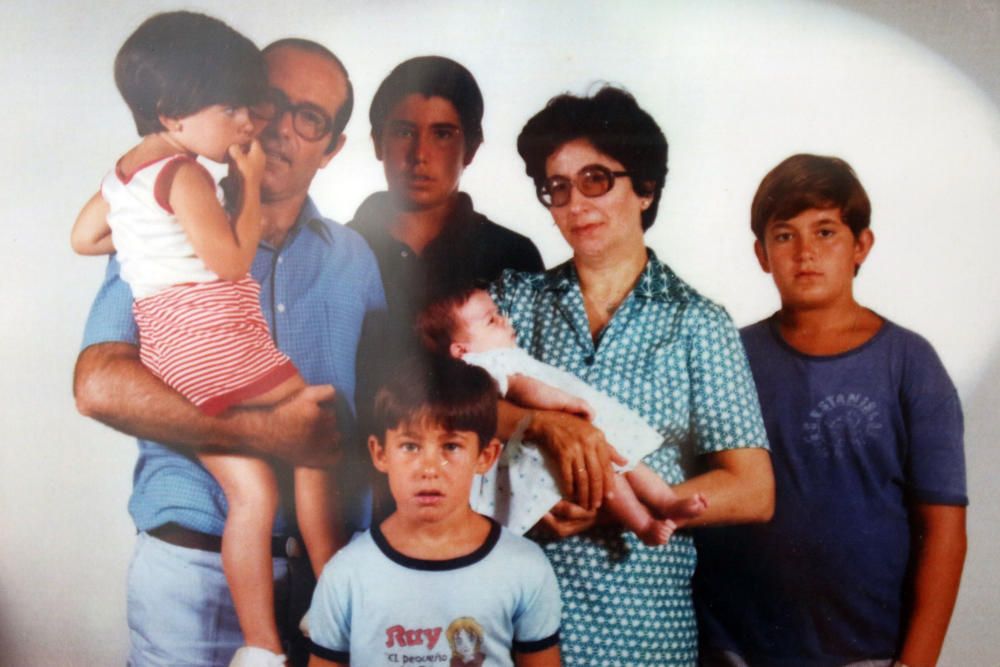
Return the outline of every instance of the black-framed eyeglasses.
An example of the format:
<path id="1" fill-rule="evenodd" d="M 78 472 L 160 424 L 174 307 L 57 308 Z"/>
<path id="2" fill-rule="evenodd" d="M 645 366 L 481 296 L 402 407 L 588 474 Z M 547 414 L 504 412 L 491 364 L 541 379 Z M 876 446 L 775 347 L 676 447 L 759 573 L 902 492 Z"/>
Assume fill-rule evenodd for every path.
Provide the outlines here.
<path id="1" fill-rule="evenodd" d="M 292 113 L 292 127 L 299 136 L 308 141 L 318 141 L 331 132 L 334 121 L 321 109 L 314 104 L 306 103 L 293 105 L 285 94 L 280 90 L 273 88 L 269 90 L 267 99 L 250 108 L 251 115 L 257 120 L 271 122 L 279 119 L 286 113 Z"/>
<path id="2" fill-rule="evenodd" d="M 589 198 L 598 197 L 607 193 L 614 187 L 615 177 L 628 176 L 630 172 L 624 171 L 613 171 L 601 164 L 592 164 L 581 168 L 572 179 L 562 176 L 553 176 L 546 179 L 537 189 L 536 193 L 540 202 L 548 208 L 564 206 L 569 203 L 572 189 L 574 185 L 583 195 Z"/>

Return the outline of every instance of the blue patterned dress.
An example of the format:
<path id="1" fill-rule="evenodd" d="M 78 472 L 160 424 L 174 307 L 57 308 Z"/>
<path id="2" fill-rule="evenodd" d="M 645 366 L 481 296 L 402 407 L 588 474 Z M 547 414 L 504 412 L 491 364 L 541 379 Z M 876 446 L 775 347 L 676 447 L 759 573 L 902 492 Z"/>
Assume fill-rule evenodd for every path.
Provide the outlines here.
<path id="1" fill-rule="evenodd" d="M 737 331 L 724 310 L 695 292 L 648 250 L 649 260 L 633 291 L 624 299 L 595 346 L 591 337 L 575 267 L 571 261 L 540 274 L 506 272 L 493 287 L 493 295 L 501 311 L 509 317 L 517 334 L 517 344 L 542 361 L 563 368 L 636 410 L 663 435 L 663 445 L 643 460 L 671 485 L 682 482 L 691 473 L 690 464 L 698 455 L 734 448 L 766 446 L 766 438 L 754 385 Z M 542 544 L 559 580 L 563 599 L 562 653 L 564 665 L 693 666 L 697 658 L 697 630 L 689 586 L 697 560 L 693 540 L 686 534 L 676 534 L 665 547 L 648 547 L 631 534 L 601 526 L 578 536 Z"/>

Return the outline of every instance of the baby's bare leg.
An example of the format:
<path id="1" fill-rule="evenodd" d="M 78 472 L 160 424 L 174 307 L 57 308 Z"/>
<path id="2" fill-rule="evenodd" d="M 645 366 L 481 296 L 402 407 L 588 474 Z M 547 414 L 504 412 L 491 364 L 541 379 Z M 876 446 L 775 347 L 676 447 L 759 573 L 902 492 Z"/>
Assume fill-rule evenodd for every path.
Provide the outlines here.
<path id="1" fill-rule="evenodd" d="M 634 533 L 646 544 L 650 546 L 659 546 L 667 543 L 676 528 L 674 521 L 657 519 L 641 501 L 623 475 L 616 474 L 613 491 L 605 500 L 605 506 L 611 511 L 612 515 L 623 523 L 630 531 Z"/>
<path id="2" fill-rule="evenodd" d="M 271 531 L 278 504 L 278 490 L 273 471 L 268 463 L 261 459 L 247 456 L 209 454 L 200 456 L 201 461 L 222 487 L 228 503 L 228 511 L 222 541 L 222 562 L 246 645 L 264 648 L 277 654 L 283 653 L 275 617 L 273 602 L 273 569 L 271 551 Z"/>
<path id="3" fill-rule="evenodd" d="M 624 474 L 628 484 L 642 503 L 660 520 L 673 520 L 680 526 L 701 514 L 707 507 L 707 502 L 703 495 L 698 493 L 686 498 L 680 498 L 669 485 L 646 465 L 641 463 L 632 470 Z"/>
<path id="4" fill-rule="evenodd" d="M 299 528 L 303 537 L 313 571 L 318 578 L 324 566 L 344 543 L 337 493 L 331 470 L 308 468 L 295 468 L 295 483 L 296 511 Z"/>

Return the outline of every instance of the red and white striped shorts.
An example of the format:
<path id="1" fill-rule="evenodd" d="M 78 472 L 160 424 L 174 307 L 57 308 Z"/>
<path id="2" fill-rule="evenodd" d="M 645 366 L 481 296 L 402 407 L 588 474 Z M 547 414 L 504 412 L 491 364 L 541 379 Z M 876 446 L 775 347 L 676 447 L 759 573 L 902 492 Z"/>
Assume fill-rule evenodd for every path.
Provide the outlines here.
<path id="1" fill-rule="evenodd" d="M 145 366 L 207 414 L 214 415 L 229 407 L 269 391 L 295 374 L 297 370 L 289 358 L 278 350 L 272 340 L 259 303 L 260 285 L 250 275 L 238 281 L 222 281 L 177 285 L 151 296 L 134 300 L 133 311 L 140 335 L 140 359 Z"/>

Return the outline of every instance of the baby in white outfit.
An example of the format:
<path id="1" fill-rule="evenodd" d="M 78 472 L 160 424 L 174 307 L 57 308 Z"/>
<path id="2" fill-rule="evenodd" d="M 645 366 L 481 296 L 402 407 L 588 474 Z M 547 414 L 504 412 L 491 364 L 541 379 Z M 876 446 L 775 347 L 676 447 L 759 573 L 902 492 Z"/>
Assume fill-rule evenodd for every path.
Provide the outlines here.
<path id="1" fill-rule="evenodd" d="M 682 499 L 652 470 L 639 460 L 662 445 L 663 437 L 638 414 L 570 373 L 535 359 L 517 346 L 513 329 L 484 289 L 469 289 L 436 301 L 423 312 L 418 325 L 423 343 L 434 351 L 447 354 L 486 369 L 497 382 L 502 396 L 526 408 L 570 412 L 588 418 L 603 432 L 607 441 L 629 462 L 619 470 L 604 506 L 647 545 L 665 545 L 680 522 L 697 517 L 708 505 L 701 493 Z M 549 463 L 537 448 L 515 436 L 508 442 L 497 466 L 493 467 L 473 490 L 470 501 L 474 510 L 489 515 L 522 534 L 538 522 L 562 496 Z"/>

